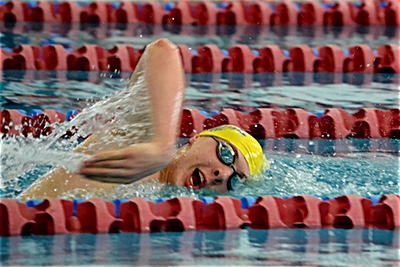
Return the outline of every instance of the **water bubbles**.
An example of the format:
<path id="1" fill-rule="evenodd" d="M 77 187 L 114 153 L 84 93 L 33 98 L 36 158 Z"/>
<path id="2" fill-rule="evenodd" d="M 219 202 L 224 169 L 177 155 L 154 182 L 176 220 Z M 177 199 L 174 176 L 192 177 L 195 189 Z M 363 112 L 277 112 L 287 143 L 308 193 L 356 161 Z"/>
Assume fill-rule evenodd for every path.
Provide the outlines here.
<path id="1" fill-rule="evenodd" d="M 89 154 L 110 150 L 136 143 L 145 142 L 152 138 L 152 129 L 149 108 L 149 99 L 145 88 L 144 76 L 140 72 L 138 79 L 130 82 L 126 89 L 119 92 L 110 97 L 97 102 L 86 108 L 69 122 L 58 125 L 51 125 L 55 128 L 52 134 L 40 138 L 26 137 L 8 137 L 0 140 L 2 149 L 1 158 L 1 169 L 0 178 L 2 182 L 2 188 L 7 188 L 7 197 L 15 197 L 17 192 L 22 188 L 16 187 L 19 181 L 24 181 L 24 177 L 44 166 L 61 167 L 72 172 L 76 172 L 82 161 L 88 158 L 87 154 L 72 152 L 79 144 L 81 138 L 91 135 L 98 136 L 100 141 L 92 143 L 89 147 Z M 64 139 L 65 132 L 75 128 L 75 134 L 70 138 Z M 26 188 L 30 184 L 26 184 L 22 187 Z M 53 190 L 57 193 L 57 187 Z M 39 176 L 44 174 L 40 172 Z M 81 195 L 85 193 L 80 191 Z M 27 179 L 31 183 L 31 179 Z"/>
<path id="2" fill-rule="evenodd" d="M 148 97 L 144 90 L 140 90 L 145 83 L 141 75 L 136 83 L 130 82 L 128 89 L 120 92 L 109 98 L 104 99 L 88 107 L 81 113 L 76 116 L 72 122 L 56 126 L 55 130 L 51 136 L 35 139 L 31 136 L 27 138 L 10 138 L 2 139 L 1 172 L 0 190 L 11 192 L 7 197 L 14 197 L 21 188 L 21 183 L 25 179 L 31 182 L 46 171 L 37 171 L 39 165 L 52 166 L 61 166 L 70 170 L 77 170 L 80 163 L 88 156 L 71 152 L 79 143 L 79 136 L 87 136 L 92 133 L 102 137 L 101 143 L 89 145 L 89 151 L 98 152 L 145 141 L 151 138 L 151 120 L 148 110 Z M 391 155 L 383 158 L 375 157 L 364 157 L 365 154 L 355 154 L 345 159 L 336 154 L 332 157 L 315 156 L 296 153 L 284 153 L 277 155 L 267 155 L 273 162 L 270 169 L 261 178 L 239 186 L 238 190 L 226 194 L 238 197 L 242 196 L 275 195 L 283 197 L 306 194 L 321 197 L 348 194 L 366 195 L 398 193 L 399 183 L 398 177 L 400 172 L 398 158 Z M 144 197 L 150 200 L 155 200 L 161 197 L 168 197 L 185 196 L 197 198 L 201 196 L 217 194 L 204 191 L 162 184 L 154 180 L 147 183 L 136 183 L 128 185 L 121 185 L 110 191 L 91 189 L 75 189 L 61 195 L 65 198 L 83 198 L 100 197 L 106 199 Z M 69 139 L 60 138 L 72 127 L 76 127 L 79 131 Z M 35 173 L 34 178 L 25 178 L 26 173 Z M 280 150 L 275 144 L 273 150 Z M 314 141 L 309 141 L 310 145 L 314 145 Z M 70 179 L 63 182 L 69 184 Z M 331 137 L 328 133 L 327 138 Z"/>
<path id="3" fill-rule="evenodd" d="M 274 162 L 263 178 L 248 184 L 238 192 L 234 192 L 234 196 L 263 195 L 274 195 L 285 197 L 296 195 L 312 195 L 317 197 L 336 196 L 347 194 L 352 194 L 364 196 L 386 194 L 395 194 L 400 183 L 395 165 L 397 158 L 389 155 L 381 160 L 377 160 L 372 157 L 367 157 L 362 153 L 355 153 L 351 158 L 338 156 L 334 157 L 330 157 L 310 155 L 292 155 L 289 153 L 281 153 L 274 155 L 270 153 L 269 158 L 273 159 Z"/>

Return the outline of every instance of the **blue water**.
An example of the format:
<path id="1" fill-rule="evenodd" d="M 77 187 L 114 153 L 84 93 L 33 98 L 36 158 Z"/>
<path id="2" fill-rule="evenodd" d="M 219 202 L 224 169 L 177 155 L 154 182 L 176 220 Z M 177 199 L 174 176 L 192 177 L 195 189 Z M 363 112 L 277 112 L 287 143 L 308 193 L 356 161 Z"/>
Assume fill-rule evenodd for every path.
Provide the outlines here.
<path id="1" fill-rule="evenodd" d="M 292 266 L 400 266 L 399 231 L 386 231 L 375 229 L 352 230 L 332 229 L 296 229 L 258 230 L 244 229 L 232 231 L 204 231 L 173 233 L 93 235 L 89 234 L 75 235 L 35 236 L 0 238 L 1 244 L 0 253 L 2 266 L 84 265 L 109 266 L 227 266 L 231 265 L 248 266 L 265 266 L 269 265 Z M 400 193 L 399 140 L 339 140 L 335 141 L 283 140 L 261 140 L 267 157 L 274 162 L 261 181 L 256 181 L 229 194 L 235 197 L 266 195 L 289 196 L 306 194 L 321 197 L 332 197 L 345 194 L 354 194 L 364 196 L 376 196 Z M 126 27 L 120 25 L 104 24 L 93 27 L 74 24 L 51 24 L 17 23 L 13 29 L 1 26 L 0 45 L 11 49 L 21 44 L 45 45 L 55 43 L 62 44 L 70 50 L 85 44 L 96 44 L 109 49 L 116 44 L 127 44 L 139 49 L 157 38 L 166 37 L 177 43 L 185 44 L 192 48 L 208 43 L 216 44 L 221 49 L 226 49 L 236 44 L 246 44 L 254 49 L 271 44 L 278 44 L 283 50 L 303 43 L 315 49 L 325 44 L 336 44 L 346 51 L 352 45 L 366 43 L 374 49 L 381 44 L 398 43 L 398 28 L 388 27 L 343 27 L 339 29 L 319 27 L 199 27 L 191 26 L 168 28 L 158 25 L 131 24 Z M 371 76 L 367 75 L 339 74 L 323 77 L 310 73 L 296 75 L 274 74 L 274 76 L 233 74 L 187 75 L 187 87 L 184 106 L 210 112 L 229 107 L 245 112 L 261 107 L 285 108 L 299 107 L 316 114 L 330 107 L 340 107 L 349 112 L 355 112 L 360 108 L 371 107 L 386 109 L 399 107 L 399 76 L 384 74 Z M 19 71 L 5 71 L 0 74 L 0 103 L 3 108 L 23 109 L 29 113 L 36 109 L 57 109 L 65 112 L 82 109 L 93 102 L 121 90 L 127 83 L 130 73 Z M 213 194 L 204 191 L 194 192 L 184 188 L 164 186 L 149 194 L 148 188 L 140 188 L 139 193 L 123 192 L 125 197 L 142 196 L 154 200 L 160 197 L 188 196 L 197 197 Z M 9 181 L 0 190 L 1 197 L 14 197 L 51 166 L 40 166 L 21 178 Z"/>
<path id="2" fill-rule="evenodd" d="M 327 84 L 319 83 L 315 74 L 311 73 L 305 74 L 313 78 L 310 83 L 305 84 L 297 83 L 300 78 L 292 80 L 287 74 L 275 74 L 277 80 L 282 80 L 281 84 L 273 84 L 263 81 L 264 74 L 186 74 L 187 87 L 184 104 L 186 108 L 192 108 L 206 111 L 210 113 L 225 108 L 233 108 L 244 111 L 250 111 L 256 108 L 267 107 L 282 109 L 292 107 L 304 108 L 308 111 L 315 113 L 324 111 L 326 108 L 339 107 L 351 113 L 363 108 L 373 107 L 383 109 L 397 108 L 399 104 L 399 75 L 390 75 L 390 83 L 377 82 L 379 75 L 361 75 L 353 74 L 353 76 L 370 81 L 363 84 L 356 84 L 344 83 L 344 76 L 341 83 L 334 84 Z M 42 71 L 4 71 L 0 84 L 1 88 L 0 97 L 0 102 L 3 108 L 21 108 L 29 111 L 33 109 L 58 109 L 66 112 L 72 109 L 78 110 L 83 108 L 93 101 L 114 94 L 125 87 L 131 73 L 84 72 L 60 71 L 56 72 Z"/>
<path id="3" fill-rule="evenodd" d="M 275 140 L 259 140 L 263 145 L 266 156 L 273 161 L 272 166 L 265 175 L 265 179 L 251 183 L 230 194 L 236 197 L 251 195 L 278 195 L 284 197 L 293 195 L 306 194 L 318 197 L 329 197 L 350 194 L 369 196 L 385 194 L 398 194 L 400 186 L 400 171 L 398 163 L 398 156 L 400 149 L 400 141 L 392 139 L 362 140 L 356 139 L 330 140 L 307 140 L 277 139 Z M 350 113 L 368 107 L 387 109 L 397 107 L 398 87 L 397 83 L 384 83 L 374 82 L 358 85 L 345 83 L 324 85 L 314 82 L 308 85 L 292 85 L 288 76 L 282 77 L 282 86 L 264 85 L 259 82 L 260 75 L 230 74 L 196 75 L 187 74 L 186 78 L 188 85 L 186 91 L 184 107 L 198 109 L 211 114 L 221 108 L 233 108 L 245 112 L 261 107 L 270 107 L 281 109 L 292 107 L 299 107 L 316 114 L 329 107 L 340 107 Z M 3 108 L 14 108 L 26 110 L 27 114 L 38 109 L 56 109 L 66 113 L 71 110 L 81 110 L 95 101 L 114 94 L 126 86 L 130 73 L 109 74 L 98 72 L 89 72 L 10 71 L 4 73 L 0 95 Z M 39 176 L 45 173 L 50 167 L 40 166 L 22 178 L 3 181 L 3 186 L 0 190 L 2 197 L 14 197 L 23 190 Z M 123 195 L 114 195 L 109 197 L 131 197 L 142 196 L 154 200 L 160 197 L 172 197 L 176 195 L 193 196 L 193 192 L 185 189 L 165 186 L 150 196 L 148 190 L 139 193 L 135 190 L 125 190 Z M 200 196 L 213 194 L 201 190 L 194 195 Z"/>
<path id="4" fill-rule="evenodd" d="M 92 234 L 14 237 L 8 238 L 0 238 L 1 244 L 0 254 L 2 261 L 2 266 L 101 266 L 333 266 L 399 266 L 399 231 L 387 231 L 375 229 L 355 230 L 327 229 L 302 230 L 298 229 L 260 230 L 243 229 L 245 230 L 215 231 L 191 231 L 179 233 L 163 233 L 141 234 L 130 233 L 118 234 Z"/>
<path id="5" fill-rule="evenodd" d="M 261 230 L 245 229 L 230 231 L 198 231 L 194 232 L 141 234 L 125 233 L 105 235 L 101 234 L 11 237 L 1 239 L 1 266 L 41 266 L 45 265 L 98 266 L 268 266 L 400 266 L 399 231 L 386 231 L 375 229 L 352 230 L 332 229 L 303 230 L 299 229 Z M 400 193 L 399 140 L 382 139 L 366 140 L 349 139 L 339 140 L 305 140 L 277 139 L 273 140 L 261 140 L 266 156 L 272 160 L 272 166 L 265 174 L 264 179 L 243 186 L 228 194 L 234 197 L 272 195 L 284 197 L 305 194 L 320 197 L 333 197 L 346 194 L 360 195 L 365 197 Z M 197 108 L 211 113 L 228 104 L 245 112 L 255 107 L 272 106 L 282 108 L 296 106 L 304 108 L 314 113 L 320 112 L 325 107 L 341 105 L 348 113 L 363 107 L 391 108 L 398 106 L 394 98 L 397 93 L 395 84 L 374 83 L 358 86 L 347 84 L 338 84 L 322 87 L 317 84 L 308 86 L 292 85 L 263 87 L 253 79 L 249 86 L 238 89 L 228 88 L 229 80 L 219 76 L 211 82 L 199 82 L 202 77 L 188 76 L 190 83 L 186 95 L 185 107 Z M 9 76 L 2 81 L 3 89 L 1 93 L 3 108 L 21 108 L 29 112 L 35 109 L 51 108 L 65 111 L 83 108 L 93 102 L 123 88 L 127 81 L 128 74 L 122 74 L 121 78 L 111 78 L 97 73 L 98 83 L 73 79 L 45 78 L 48 73 L 35 72 L 41 79 Z M 206 191 L 193 192 L 185 188 L 164 185 L 155 191 L 145 187 L 138 190 L 121 190 L 121 197 L 146 197 L 151 200 L 180 196 L 198 197 L 216 195 Z M 51 166 L 40 166 L 19 179 L 6 182 L 0 193 L 4 197 L 14 197 L 38 177 L 49 170 Z M 337 90 L 344 90 L 342 95 L 337 94 Z M 318 103 L 312 102 L 318 94 Z"/>
<path id="6" fill-rule="evenodd" d="M 379 196 L 383 194 L 400 194 L 400 174 L 398 156 L 394 154 L 369 152 L 343 153 L 335 156 L 329 155 L 312 155 L 304 153 L 265 150 L 265 154 L 272 162 L 271 168 L 264 174 L 263 178 L 243 185 L 238 185 L 236 191 L 226 193 L 234 197 L 273 195 L 284 197 L 296 195 L 310 195 L 322 198 L 340 196 L 346 194 L 360 195 L 365 197 L 372 196 Z M 182 187 L 166 185 L 159 185 L 155 191 L 153 184 L 138 187 L 122 186 L 114 193 L 108 195 L 108 199 L 122 198 L 143 197 L 153 201 L 162 198 L 181 196 L 199 197 L 204 196 L 216 196 L 213 192 L 202 190 L 193 191 Z M 19 179 L 3 181 L 3 187 L 0 191 L 2 197 L 15 197 L 40 176 L 50 170 L 51 166 L 39 166 Z M 85 198 L 95 197 L 98 195 L 87 194 Z M 283 145 L 287 140 L 280 140 Z M 397 141 L 396 147 L 400 145 Z"/>
<path id="7" fill-rule="evenodd" d="M 139 49 L 153 40 L 161 37 L 165 37 L 176 43 L 189 45 L 193 47 L 212 43 L 218 45 L 220 49 L 225 49 L 236 44 L 247 44 L 253 48 L 257 48 L 273 44 L 285 49 L 302 44 L 306 44 L 313 48 L 328 44 L 335 44 L 344 49 L 363 43 L 369 44 L 374 48 L 381 44 L 396 43 L 399 37 L 398 27 L 377 26 L 363 27 L 349 25 L 342 27 L 302 26 L 270 26 L 266 25 L 258 26 L 250 25 L 224 26 L 220 25 L 200 26 L 185 25 L 180 27 L 166 27 L 162 25 L 152 25 L 141 23 L 122 25 L 110 23 L 102 23 L 98 25 L 82 25 L 70 23 L 44 23 L 20 22 L 15 24 L 13 28 L 2 27 L 0 43 L 2 47 L 13 48 L 21 44 L 45 45 L 57 43 L 69 48 L 74 48 L 86 44 L 96 44 L 110 49 L 114 44 L 124 44 L 131 45 Z"/>

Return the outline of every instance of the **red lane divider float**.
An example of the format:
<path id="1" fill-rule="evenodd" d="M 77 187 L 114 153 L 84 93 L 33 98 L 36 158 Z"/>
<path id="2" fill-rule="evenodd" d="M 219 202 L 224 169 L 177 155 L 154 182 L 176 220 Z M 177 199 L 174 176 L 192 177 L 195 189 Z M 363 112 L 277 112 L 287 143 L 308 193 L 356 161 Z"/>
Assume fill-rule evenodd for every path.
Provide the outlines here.
<path id="1" fill-rule="evenodd" d="M 0 110 L 0 130 L 1 134 L 9 136 L 17 136 L 21 135 L 26 136 L 31 135 L 36 138 L 42 136 L 46 136 L 52 133 L 53 129 L 55 123 L 63 123 L 66 119 L 66 115 L 62 112 L 54 110 L 44 110 L 37 114 L 27 115 L 23 110 L 16 110 L 10 109 L 8 110 Z"/>
<path id="2" fill-rule="evenodd" d="M 96 198 L 85 200 L 78 200 L 46 199 L 37 203 L 21 203 L 12 199 L 0 199 L 0 236 L 31 235 L 48 235 L 74 233 L 102 233 L 135 232 L 139 233 L 165 231 L 216 230 L 237 229 L 247 227 L 258 229 L 287 228 L 342 228 L 346 229 L 363 228 L 377 228 L 389 230 L 400 229 L 400 195 L 383 195 L 375 205 L 372 199 L 353 195 L 345 195 L 331 199 L 323 200 L 310 196 L 296 196 L 285 199 L 273 196 L 262 196 L 254 199 L 253 203 L 246 207 L 240 199 L 224 196 L 205 201 L 198 200 L 186 197 L 178 197 L 156 203 L 140 198 L 110 202 Z"/>
<path id="3" fill-rule="evenodd" d="M 210 1 L 192 2 L 183 0 L 176 3 L 134 2 L 124 2 L 116 1 L 112 3 L 100 2 L 78 3 L 71 1 L 65 1 L 58 3 L 47 1 L 34 1 L 28 2 L 11 1 L 0 4 L 0 20 L 10 24 L 20 21 L 46 22 L 91 23 L 126 23 L 139 22 L 155 24 L 180 25 L 188 24 L 207 25 L 282 25 L 317 26 L 324 25 L 328 26 L 359 25 L 365 26 L 378 25 L 396 26 L 400 24 L 399 4 L 397 0 L 388 0 L 384 2 L 377 0 L 365 0 L 360 4 L 355 4 L 351 1 L 335 1 L 335 3 L 327 3 L 311 1 L 303 1 L 299 3 L 295 1 L 287 0 L 278 2 L 262 1 L 251 2 L 247 1 L 234 1 L 222 3 L 214 3 Z"/>
<path id="4" fill-rule="evenodd" d="M 259 108 L 247 113 L 231 109 L 222 109 L 211 117 L 205 115 L 197 109 L 183 109 L 182 118 L 178 137 L 189 138 L 204 130 L 227 124 L 239 126 L 259 140 L 280 138 L 301 139 L 326 139 L 331 140 L 347 138 L 358 138 L 362 139 L 377 138 L 385 138 L 400 139 L 400 109 L 383 110 L 375 108 L 362 108 L 351 114 L 339 108 L 328 108 L 322 115 L 317 116 L 299 108 L 290 108 L 283 110 L 268 108 Z M 72 119 L 74 113 L 67 114 L 54 110 L 44 110 L 31 115 L 26 115 L 24 111 L 9 109 L 0 110 L 0 133 L 4 136 L 26 136 L 30 135 L 36 138 L 49 135 L 53 131 L 55 123 L 62 123 Z M 71 129 L 64 137 L 68 137 L 73 135 L 78 129 Z"/>
<path id="5" fill-rule="evenodd" d="M 365 44 L 350 47 L 347 52 L 335 45 L 329 45 L 321 46 L 316 52 L 307 45 L 301 45 L 290 48 L 286 56 L 284 50 L 274 45 L 270 45 L 254 50 L 246 45 L 237 45 L 229 48 L 225 51 L 212 44 L 206 44 L 194 50 L 184 45 L 179 45 L 185 73 L 219 73 L 223 72 L 246 73 L 268 73 L 272 74 L 289 73 L 294 83 L 307 84 L 312 83 L 313 73 L 317 74 L 323 78 L 332 77 L 336 74 L 345 73 L 350 76 L 349 82 L 359 76 L 352 77 L 351 74 L 366 74 L 363 79 L 373 79 L 369 74 L 378 73 L 385 73 L 389 74 L 400 73 L 400 63 L 399 59 L 400 49 L 399 44 L 386 44 L 378 46 L 376 50 Z M 21 45 L 10 51 L 1 49 L 1 59 L 0 70 L 55 70 L 129 72 L 134 70 L 143 50 L 138 50 L 128 45 L 118 45 L 108 50 L 96 45 L 85 45 L 72 51 L 66 49 L 61 45 L 54 44 L 41 47 L 33 45 Z M 343 79 L 333 79 L 330 83 L 343 83 Z M 299 73 L 309 78 L 299 79 Z"/>

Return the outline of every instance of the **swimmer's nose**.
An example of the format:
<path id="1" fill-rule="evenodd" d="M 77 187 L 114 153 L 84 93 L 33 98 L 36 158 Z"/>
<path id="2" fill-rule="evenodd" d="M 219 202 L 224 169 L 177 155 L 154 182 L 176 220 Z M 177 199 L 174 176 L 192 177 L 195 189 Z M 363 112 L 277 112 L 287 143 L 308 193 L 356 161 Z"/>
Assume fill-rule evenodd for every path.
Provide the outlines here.
<path id="1" fill-rule="evenodd" d="M 233 171 L 234 170 L 230 167 L 225 165 L 212 169 L 212 173 L 208 183 L 206 186 L 207 189 L 215 191 L 223 192 L 227 191 L 227 182 L 228 178 L 232 175 Z"/>
<path id="2" fill-rule="evenodd" d="M 229 166 L 225 165 L 221 165 L 221 166 L 216 167 L 212 169 L 212 176 L 210 177 L 217 178 L 228 179 L 232 174 L 233 173 L 233 169 Z"/>

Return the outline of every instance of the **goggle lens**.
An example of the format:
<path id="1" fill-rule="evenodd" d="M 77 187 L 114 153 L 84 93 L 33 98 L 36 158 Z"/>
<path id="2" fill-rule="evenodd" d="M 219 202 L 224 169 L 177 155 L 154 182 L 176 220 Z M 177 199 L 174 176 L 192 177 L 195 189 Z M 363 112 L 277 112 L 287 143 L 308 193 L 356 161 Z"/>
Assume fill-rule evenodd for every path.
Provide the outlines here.
<path id="1" fill-rule="evenodd" d="M 229 177 L 227 181 L 227 185 L 228 191 L 232 191 L 237 183 L 242 181 L 244 179 L 242 179 L 238 176 L 233 164 L 235 160 L 235 152 L 231 146 L 230 145 L 215 138 L 212 138 L 218 143 L 217 150 L 217 155 L 221 162 L 226 165 L 231 167 L 233 171 L 233 174 Z"/>

